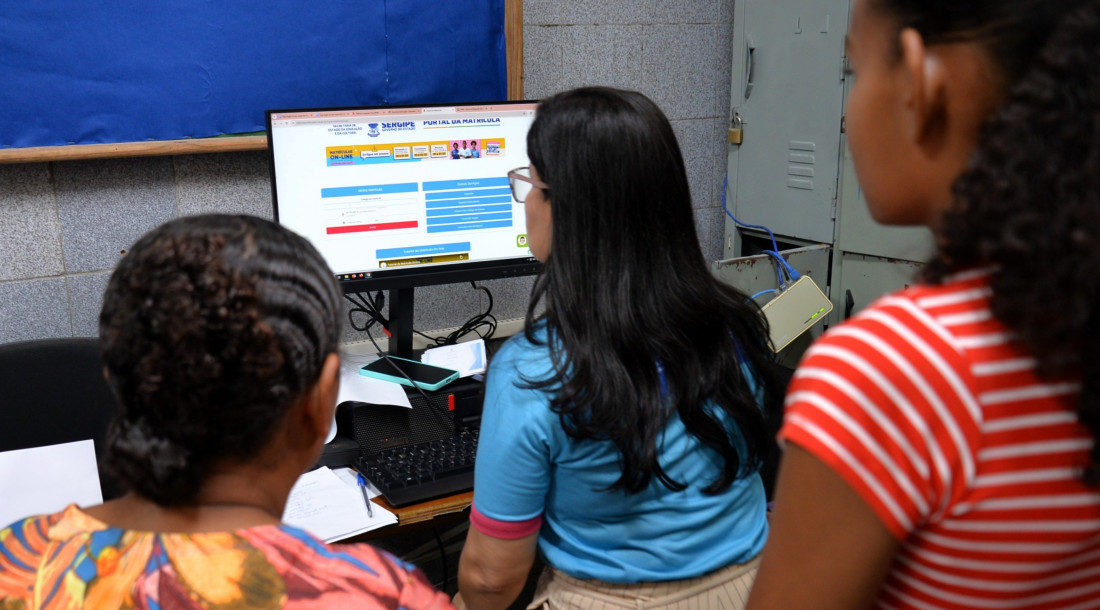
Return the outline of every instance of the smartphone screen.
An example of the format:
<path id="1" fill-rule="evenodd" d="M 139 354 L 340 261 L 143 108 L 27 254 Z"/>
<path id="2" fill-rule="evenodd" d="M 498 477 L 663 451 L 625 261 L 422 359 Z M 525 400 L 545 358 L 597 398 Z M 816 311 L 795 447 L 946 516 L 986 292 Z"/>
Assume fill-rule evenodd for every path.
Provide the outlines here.
<path id="1" fill-rule="evenodd" d="M 364 370 L 383 376 L 397 378 L 404 381 L 404 376 L 395 367 L 401 368 L 414 382 L 430 387 L 444 382 L 457 376 L 454 370 L 395 357 L 383 357 L 364 366 Z"/>

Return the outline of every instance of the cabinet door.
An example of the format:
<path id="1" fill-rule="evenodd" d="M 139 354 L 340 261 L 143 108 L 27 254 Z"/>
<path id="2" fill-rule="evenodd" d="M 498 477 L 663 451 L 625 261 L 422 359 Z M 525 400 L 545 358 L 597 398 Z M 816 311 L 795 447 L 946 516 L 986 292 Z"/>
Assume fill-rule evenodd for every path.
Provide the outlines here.
<path id="1" fill-rule="evenodd" d="M 871 217 L 856 175 L 845 137 L 842 143 L 842 169 L 836 231 L 836 248 L 840 251 L 906 261 L 924 262 L 928 260 L 935 250 L 931 231 L 923 226 L 904 227 L 880 225 Z"/>
<path id="2" fill-rule="evenodd" d="M 739 0 L 735 17 L 731 103 L 743 126 L 743 144 L 731 146 L 728 164 L 727 204 L 740 221 L 768 226 L 775 234 L 832 244 L 840 157 L 840 134 L 843 98 L 843 58 L 850 0 Z"/>

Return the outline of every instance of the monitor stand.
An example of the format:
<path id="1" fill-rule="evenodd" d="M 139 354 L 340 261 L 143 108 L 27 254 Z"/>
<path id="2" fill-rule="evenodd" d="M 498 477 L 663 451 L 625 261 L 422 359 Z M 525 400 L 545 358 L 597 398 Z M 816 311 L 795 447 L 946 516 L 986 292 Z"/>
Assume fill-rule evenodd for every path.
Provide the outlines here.
<path id="1" fill-rule="evenodd" d="M 414 307 L 414 288 L 410 287 L 389 289 L 389 354 L 400 358 L 413 359 L 413 329 Z"/>

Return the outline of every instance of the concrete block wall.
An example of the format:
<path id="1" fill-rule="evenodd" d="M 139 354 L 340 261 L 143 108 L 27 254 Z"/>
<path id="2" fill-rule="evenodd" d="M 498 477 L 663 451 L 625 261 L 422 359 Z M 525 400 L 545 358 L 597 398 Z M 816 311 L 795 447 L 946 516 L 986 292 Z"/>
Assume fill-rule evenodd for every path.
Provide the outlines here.
<path id="1" fill-rule="evenodd" d="M 709 260 L 721 259 L 725 217 L 721 207 L 721 192 L 729 147 L 726 137 L 729 122 L 734 0 L 524 0 L 524 40 L 525 96 L 535 100 L 558 91 L 586 85 L 605 85 L 641 91 L 655 101 L 671 120 L 685 159 L 696 213 L 696 222 L 703 253 Z"/>
<path id="2" fill-rule="evenodd" d="M 146 231 L 176 216 L 209 212 L 244 213 L 271 218 L 271 195 L 267 152 L 256 152 L 0 165 L 0 343 L 40 338 L 97 335 L 97 315 L 110 271 L 133 242 Z M 733 0 L 651 0 L 606 2 L 598 0 L 524 0 L 525 94 L 530 100 L 580 85 L 601 84 L 639 90 L 654 99 L 672 120 L 688 167 L 702 249 L 709 259 L 721 256 L 724 222 L 720 202 L 727 149 L 725 133 L 728 112 Z M 481 292 L 461 283 L 416 291 L 415 328 L 428 331 L 455 327 L 487 306 Z M 528 278 L 485 282 L 494 295 L 494 314 L 500 320 L 523 317 L 532 281 Z M 344 340 L 361 341 L 366 337 L 345 325 Z"/>

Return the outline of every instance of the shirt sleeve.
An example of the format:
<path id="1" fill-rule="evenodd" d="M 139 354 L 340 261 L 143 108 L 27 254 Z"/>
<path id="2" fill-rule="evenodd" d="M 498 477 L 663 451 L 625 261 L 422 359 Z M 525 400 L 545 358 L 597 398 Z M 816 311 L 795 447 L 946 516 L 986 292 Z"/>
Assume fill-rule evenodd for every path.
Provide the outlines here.
<path id="1" fill-rule="evenodd" d="M 917 526 L 943 514 L 951 503 L 961 497 L 972 481 L 978 442 L 978 408 L 964 371 L 968 370 L 963 356 L 943 330 L 911 301 L 896 297 L 885 299 L 819 339 L 803 357 L 788 389 L 781 440 L 801 446 L 838 473 L 866 501 L 896 538 L 903 539 Z"/>
<path id="2" fill-rule="evenodd" d="M 474 525 L 482 532 L 495 537 L 516 537 L 505 533 L 521 529 L 529 535 L 533 523 L 536 532 L 543 511 L 550 482 L 552 439 L 560 425 L 557 416 L 549 408 L 549 396 L 543 391 L 525 387 L 524 378 L 546 376 L 549 363 L 538 355 L 546 352 L 524 341 L 509 341 L 491 361 L 486 387 L 478 451 L 476 459 L 473 510 L 478 515 Z M 493 522 L 500 522 L 500 532 L 494 531 Z"/>

